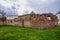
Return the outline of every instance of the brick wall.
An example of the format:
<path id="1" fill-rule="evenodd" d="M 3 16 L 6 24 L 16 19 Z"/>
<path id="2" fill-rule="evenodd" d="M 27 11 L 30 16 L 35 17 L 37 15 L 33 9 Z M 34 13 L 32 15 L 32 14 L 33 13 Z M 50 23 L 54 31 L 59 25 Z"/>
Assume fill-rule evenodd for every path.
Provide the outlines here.
<path id="1" fill-rule="evenodd" d="M 36 28 L 45 29 L 53 28 L 56 24 L 57 26 L 58 20 L 57 16 L 56 16 L 52 14 L 45 14 L 37 15 L 39 14 L 35 14 L 31 16 L 31 20 L 30 23 L 32 28 Z"/>

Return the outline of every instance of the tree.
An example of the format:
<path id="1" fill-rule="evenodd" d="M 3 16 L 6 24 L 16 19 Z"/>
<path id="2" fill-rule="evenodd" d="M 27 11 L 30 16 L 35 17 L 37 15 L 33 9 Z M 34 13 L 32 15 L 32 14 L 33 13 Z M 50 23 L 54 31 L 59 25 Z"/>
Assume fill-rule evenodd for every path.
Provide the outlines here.
<path id="1" fill-rule="evenodd" d="M 58 18 L 60 22 L 60 11 L 59 11 L 55 14 L 58 15 Z"/>
<path id="2" fill-rule="evenodd" d="M 60 12 L 59 10 L 56 14 L 56 15 L 60 14 Z"/>
<path id="3" fill-rule="evenodd" d="M 2 23 L 4 26 L 4 22 L 6 21 L 6 16 L 5 15 L 6 13 L 2 10 L 0 10 L 0 14 L 2 15 L 1 20 L 2 18 Z"/>

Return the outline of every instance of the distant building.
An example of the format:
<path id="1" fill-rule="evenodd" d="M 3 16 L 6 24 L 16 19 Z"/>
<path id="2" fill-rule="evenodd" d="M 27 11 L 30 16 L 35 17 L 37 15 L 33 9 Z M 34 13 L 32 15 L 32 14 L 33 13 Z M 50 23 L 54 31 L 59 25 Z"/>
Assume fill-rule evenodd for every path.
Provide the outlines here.
<path id="1" fill-rule="evenodd" d="M 7 21 L 6 19 L 7 25 L 16 25 L 14 23 L 14 19 L 19 17 L 17 16 L 19 15 L 10 15 L 12 16 L 8 16 L 6 17 Z"/>
<path id="2" fill-rule="evenodd" d="M 10 16 L 6 16 L 7 19 L 11 19 L 18 18 L 18 15 L 12 15 Z"/>
<path id="3" fill-rule="evenodd" d="M 59 15 L 59 23 L 60 21 L 60 13 Z"/>
<path id="4" fill-rule="evenodd" d="M 60 13 L 58 16 L 59 22 L 58 20 L 58 25 L 60 25 Z"/>

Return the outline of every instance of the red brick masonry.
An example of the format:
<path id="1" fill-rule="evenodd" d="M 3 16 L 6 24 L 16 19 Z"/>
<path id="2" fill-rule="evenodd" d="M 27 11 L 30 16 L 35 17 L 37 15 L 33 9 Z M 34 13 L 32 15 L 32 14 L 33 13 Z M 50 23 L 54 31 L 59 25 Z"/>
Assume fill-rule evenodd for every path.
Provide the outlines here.
<path id="1" fill-rule="evenodd" d="M 42 14 L 40 15 L 38 14 L 34 14 L 31 19 L 30 23 L 31 27 L 36 28 L 43 29 L 47 29 L 52 28 L 56 25 L 58 24 L 58 20 L 57 16 L 50 13 L 46 14 Z"/>

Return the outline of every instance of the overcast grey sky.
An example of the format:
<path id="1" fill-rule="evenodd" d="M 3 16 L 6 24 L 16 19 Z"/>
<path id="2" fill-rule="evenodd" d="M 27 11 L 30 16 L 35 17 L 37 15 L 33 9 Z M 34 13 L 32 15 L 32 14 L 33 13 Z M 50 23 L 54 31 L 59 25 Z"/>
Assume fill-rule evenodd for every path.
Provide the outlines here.
<path id="1" fill-rule="evenodd" d="M 26 13 L 30 13 L 32 10 L 35 11 L 36 13 L 47 13 L 47 12 L 51 12 L 54 13 L 54 14 L 57 13 L 58 11 L 60 11 L 60 0 L 0 0 L 0 10 L 3 10 L 7 12 L 9 16 L 11 14 L 13 13 L 13 14 L 19 14 L 19 15 L 26 14 Z M 11 12 L 13 12 L 11 13 Z M 15 13 L 14 13 L 15 12 Z"/>

